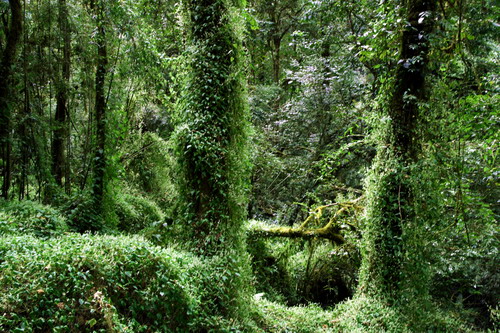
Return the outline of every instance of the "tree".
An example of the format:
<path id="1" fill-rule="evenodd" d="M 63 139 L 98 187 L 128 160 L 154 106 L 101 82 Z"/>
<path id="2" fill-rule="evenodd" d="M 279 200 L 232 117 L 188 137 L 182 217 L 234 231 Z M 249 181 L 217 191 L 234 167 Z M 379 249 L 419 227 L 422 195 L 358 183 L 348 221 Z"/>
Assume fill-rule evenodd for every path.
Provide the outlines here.
<path id="1" fill-rule="evenodd" d="M 179 206 L 175 220 L 181 222 L 180 227 L 190 250 L 202 256 L 213 273 L 211 279 L 199 281 L 207 292 L 202 301 L 213 316 L 221 316 L 232 319 L 246 317 L 248 312 L 242 309 L 248 305 L 249 286 L 246 274 L 248 263 L 243 244 L 242 228 L 246 215 L 246 190 L 248 175 L 247 139 L 248 111 L 243 80 L 241 41 L 236 25 L 236 10 L 228 0 L 188 0 L 184 2 L 185 10 L 186 30 L 188 37 L 188 54 L 184 85 L 180 104 L 178 129 L 176 134 L 177 146 L 177 158 L 181 177 L 179 189 L 180 197 Z M 224 272 L 223 280 L 217 272 Z M 213 284 L 214 279 L 220 282 Z"/>
<path id="2" fill-rule="evenodd" d="M 300 1 L 294 0 L 287 0 L 285 1 L 255 1 L 254 7 L 257 7 L 257 11 L 262 15 L 264 20 L 261 23 L 266 35 L 265 35 L 267 47 L 271 54 L 273 79 L 274 83 L 279 85 L 281 77 L 282 45 L 285 38 L 297 24 L 298 18 L 304 8 Z"/>
<path id="3" fill-rule="evenodd" d="M 185 1 L 189 46 L 189 54 L 187 76 L 180 113 L 177 154 L 183 177 L 181 189 L 182 218 L 189 226 L 195 249 L 199 252 L 213 254 L 240 242 L 240 231 L 245 215 L 245 186 L 247 179 L 246 135 L 247 129 L 247 110 L 244 86 L 242 82 L 242 67 L 241 42 L 235 27 L 232 7 L 226 0 L 206 0 L 201 3 L 194 1 Z"/>
<path id="4" fill-rule="evenodd" d="M 13 85 L 10 80 L 13 72 L 12 67 L 14 63 L 17 51 L 17 47 L 22 31 L 22 22 L 23 18 L 20 0 L 9 1 L 11 13 L 11 17 L 10 26 L 7 32 L 7 41 L 3 51 L 0 66 L 0 143 L 2 163 L 2 181 L 3 179 L 1 196 L 8 200 L 11 178 L 11 106 L 9 100 Z"/>
<path id="5" fill-rule="evenodd" d="M 56 98 L 57 102 L 56 110 L 54 118 L 55 126 L 53 135 L 52 150 L 52 173 L 58 186 L 63 186 L 63 178 L 65 178 L 65 185 L 66 192 L 70 192 L 70 185 L 68 161 L 65 154 L 65 146 L 68 134 L 69 127 L 67 123 L 67 119 L 69 114 L 68 107 L 68 87 L 70 79 L 71 56 L 71 39 L 69 27 L 67 5 L 66 0 L 59 0 L 58 4 L 59 16 L 58 20 L 60 32 L 63 40 L 61 72 L 57 88 L 57 94 Z"/>
<path id="6" fill-rule="evenodd" d="M 429 49 L 429 35 L 433 28 L 436 2 L 432 0 L 412 0 L 407 2 L 404 9 L 407 22 L 400 39 L 400 54 L 393 81 L 385 101 L 388 120 L 377 154 L 368 189 L 367 227 L 365 235 L 366 244 L 360 279 L 361 290 L 365 293 L 398 298 L 407 291 L 416 295 L 425 296 L 427 283 L 421 280 L 423 276 L 421 256 L 423 250 L 418 243 L 417 237 L 423 238 L 418 232 L 422 230 L 422 216 L 418 216 L 420 187 L 423 183 L 417 166 L 421 150 L 421 144 L 419 137 L 420 115 L 422 104 L 426 99 L 425 84 Z"/>
<path id="7" fill-rule="evenodd" d="M 105 92 L 105 84 L 108 61 L 106 40 L 105 19 L 105 14 L 104 1 L 100 0 L 91 1 L 91 8 L 95 13 L 97 29 L 96 37 L 97 51 L 97 63 L 95 77 L 95 111 L 96 133 L 96 142 L 94 151 L 93 181 L 92 186 L 93 200 L 97 215 L 103 214 L 103 202 L 105 189 L 106 157 L 105 151 L 106 147 L 106 114 L 107 104 Z"/>

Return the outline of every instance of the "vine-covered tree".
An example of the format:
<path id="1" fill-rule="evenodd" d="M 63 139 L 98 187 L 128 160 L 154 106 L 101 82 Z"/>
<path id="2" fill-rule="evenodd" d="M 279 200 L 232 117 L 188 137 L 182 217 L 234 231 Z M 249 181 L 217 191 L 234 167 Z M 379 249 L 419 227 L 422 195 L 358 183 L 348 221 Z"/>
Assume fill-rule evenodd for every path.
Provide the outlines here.
<path id="1" fill-rule="evenodd" d="M 211 254 L 233 247 L 240 242 L 241 227 L 245 217 L 246 207 L 245 193 L 247 181 L 248 165 L 246 142 L 248 120 L 245 90 L 243 80 L 241 42 L 234 15 L 235 8 L 226 0 L 185 1 L 186 30 L 188 43 L 188 63 L 185 71 L 186 79 L 179 113 L 178 148 L 177 156 L 182 173 L 180 218 L 188 224 L 189 239 L 193 239 L 193 247 L 200 253 Z"/>
<path id="2" fill-rule="evenodd" d="M 222 313 L 229 318 L 240 318 L 248 315 L 242 308 L 248 305 L 248 278 L 246 274 L 248 263 L 243 245 L 242 230 L 246 215 L 246 192 L 248 173 L 247 143 L 248 111 L 243 77 L 241 39 L 237 26 L 237 9 L 227 0 L 188 0 L 184 2 L 187 40 L 187 67 L 184 72 L 185 79 L 179 112 L 179 121 L 177 134 L 177 156 L 180 172 L 180 200 L 176 220 L 182 223 L 183 232 L 191 250 L 210 260 L 207 264 L 228 275 L 218 284 L 214 285 L 209 280 L 205 287 L 208 293 L 203 300 L 209 313 L 216 315 Z"/>
<path id="3" fill-rule="evenodd" d="M 423 236 L 418 232 L 423 232 L 423 216 L 419 216 L 419 193 L 422 182 L 420 170 L 417 165 L 421 148 L 421 142 L 419 138 L 420 114 L 426 98 L 425 87 L 429 48 L 429 35 L 434 27 L 436 1 L 432 0 L 413 0 L 405 2 L 404 15 L 406 22 L 401 38 L 399 59 L 393 80 L 389 83 L 387 96 L 383 101 L 387 119 L 372 172 L 368 190 L 368 201 L 365 240 L 366 245 L 360 279 L 361 289 L 366 293 L 398 298 L 406 290 L 424 297 L 427 283 L 423 277 L 421 258 L 422 249 L 419 243 Z"/>

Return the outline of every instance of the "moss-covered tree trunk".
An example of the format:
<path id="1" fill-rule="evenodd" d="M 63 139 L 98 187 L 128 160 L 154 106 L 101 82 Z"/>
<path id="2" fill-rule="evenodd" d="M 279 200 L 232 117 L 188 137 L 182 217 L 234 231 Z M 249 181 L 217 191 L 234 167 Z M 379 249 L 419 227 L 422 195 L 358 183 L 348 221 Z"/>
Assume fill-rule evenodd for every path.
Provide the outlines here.
<path id="1" fill-rule="evenodd" d="M 245 87 L 243 82 L 241 41 L 236 24 L 239 16 L 229 0 L 187 0 L 183 3 L 187 46 L 187 58 L 183 91 L 178 116 L 178 126 L 176 134 L 178 163 L 181 177 L 179 189 L 180 199 L 176 219 L 185 235 L 186 245 L 193 251 L 203 257 L 211 275 L 199 281 L 206 294 L 201 298 L 207 312 L 218 318 L 239 322 L 246 316 L 244 308 L 248 294 L 248 282 L 245 278 L 248 262 L 242 239 L 242 228 L 246 213 L 246 191 L 248 175 L 247 139 L 248 111 Z M 212 324 L 208 323 L 207 330 L 219 330 Z"/>
<path id="2" fill-rule="evenodd" d="M 376 158 L 368 188 L 367 224 L 365 235 L 365 242 L 364 256 L 360 278 L 360 287 L 363 292 L 396 299 L 402 295 L 408 296 L 407 291 L 416 295 L 426 294 L 425 269 L 422 264 L 420 241 L 426 235 L 418 233 L 422 226 L 422 220 L 418 214 L 418 193 L 422 179 L 416 166 L 421 152 L 419 136 L 419 109 L 426 99 L 425 82 L 429 44 L 428 36 L 433 27 L 433 14 L 435 7 L 435 0 L 408 0 L 405 10 L 407 23 L 402 34 L 400 56 L 395 73 L 395 77 L 387 98 L 386 109 L 389 121 Z"/>
<path id="3" fill-rule="evenodd" d="M 18 47 L 18 43 L 20 39 L 22 31 L 22 23 L 23 17 L 21 3 L 19 0 L 9 0 L 11 15 L 10 26 L 7 32 L 7 42 L 3 51 L 0 66 L 0 155 L 2 166 L 1 172 L 2 176 L 2 184 L 1 197 L 8 199 L 11 180 L 11 133 L 12 129 L 11 122 L 11 108 L 9 104 L 9 100 L 13 85 L 11 81 L 12 70 Z"/>
<path id="4" fill-rule="evenodd" d="M 178 135 L 178 157 L 184 181 L 181 185 L 182 214 L 180 218 L 189 224 L 189 228 L 195 249 L 204 254 L 216 253 L 239 242 L 240 232 L 246 209 L 245 190 L 247 179 L 246 135 L 247 119 L 247 110 L 244 85 L 242 81 L 241 50 L 241 41 L 234 25 L 230 1 L 220 0 L 208 0 L 198 1 L 185 1 L 186 28 L 189 56 L 188 61 L 187 78 L 180 113 L 180 125 Z"/>

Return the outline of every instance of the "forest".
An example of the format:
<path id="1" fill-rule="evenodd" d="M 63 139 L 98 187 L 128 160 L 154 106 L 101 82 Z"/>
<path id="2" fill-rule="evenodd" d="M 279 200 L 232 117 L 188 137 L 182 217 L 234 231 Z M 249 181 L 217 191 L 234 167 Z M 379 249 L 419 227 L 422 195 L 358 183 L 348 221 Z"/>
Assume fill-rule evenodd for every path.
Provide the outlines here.
<path id="1" fill-rule="evenodd" d="M 500 149 L 500 8 L 494 0 L 0 0 L 0 332 L 495 332 L 500 329 L 500 226 L 500 172 L 498 156 Z"/>

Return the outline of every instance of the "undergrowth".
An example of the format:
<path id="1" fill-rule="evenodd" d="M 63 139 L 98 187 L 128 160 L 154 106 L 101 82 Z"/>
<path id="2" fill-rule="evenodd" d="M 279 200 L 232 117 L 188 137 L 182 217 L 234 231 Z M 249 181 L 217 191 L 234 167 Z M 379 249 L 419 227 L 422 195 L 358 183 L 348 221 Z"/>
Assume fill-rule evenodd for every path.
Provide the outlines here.
<path id="1" fill-rule="evenodd" d="M 49 237 L 59 235 L 64 232 L 68 231 L 66 218 L 58 211 L 50 206 L 31 201 L 18 201 L 8 202 L 0 199 L 0 235 L 5 234 L 29 234 L 41 237 Z"/>
<path id="2" fill-rule="evenodd" d="M 338 332 L 393 332 L 402 333 L 425 332 L 447 332 L 451 333 L 468 332 L 473 332 L 473 329 L 464 323 L 462 319 L 462 313 L 457 313 L 440 309 L 432 304 L 425 306 L 419 307 L 402 304 L 390 304 L 388 300 L 372 296 L 367 296 L 363 294 L 358 294 L 353 298 L 341 304 L 334 309 L 333 313 L 338 319 Z"/>
<path id="3" fill-rule="evenodd" d="M 28 236 L 0 237 L 0 314 L 0 331 L 7 332 L 29 331 L 34 332 L 135 332 L 158 331 L 162 332 L 189 331 L 196 301 L 180 268 L 181 263 L 188 257 L 172 251 L 152 246 L 141 238 L 80 235 L 72 234 L 64 237 L 44 240 Z"/>
<path id="4" fill-rule="evenodd" d="M 0 332 L 211 332 L 253 332 L 258 330 L 249 318 L 249 300 L 244 297 L 250 294 L 244 286 L 229 294 L 225 288 L 228 282 L 240 279 L 229 266 L 236 264 L 223 257 L 201 258 L 188 253 L 155 246 L 140 236 L 109 236 L 69 234 L 60 238 L 43 239 L 30 236 L 0 236 Z M 235 308 L 234 312 L 222 312 L 228 308 Z M 236 298 L 229 297 L 236 294 L 240 296 Z"/>

